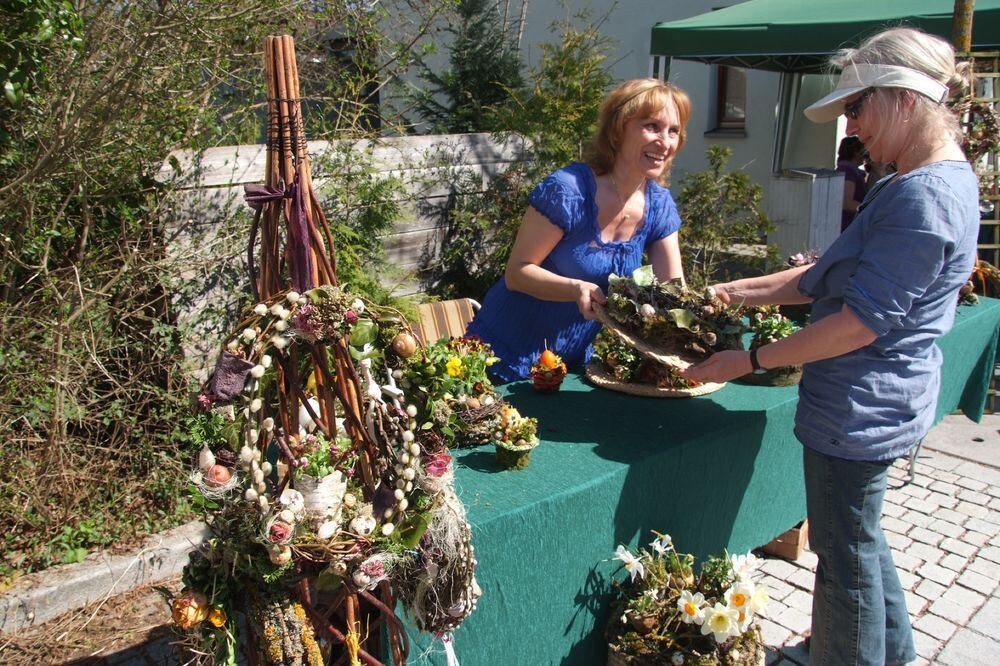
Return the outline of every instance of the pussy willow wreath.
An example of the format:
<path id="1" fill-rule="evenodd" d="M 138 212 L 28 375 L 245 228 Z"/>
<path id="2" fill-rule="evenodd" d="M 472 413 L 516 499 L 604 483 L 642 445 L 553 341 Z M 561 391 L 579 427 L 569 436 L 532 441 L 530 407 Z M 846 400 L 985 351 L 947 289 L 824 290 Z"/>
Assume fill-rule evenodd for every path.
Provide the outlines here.
<path id="1" fill-rule="evenodd" d="M 315 592 L 366 594 L 388 580 L 421 630 L 441 635 L 456 628 L 475 608 L 480 591 L 474 577 L 476 562 L 465 512 L 453 489 L 453 465 L 441 424 L 424 418 L 425 401 L 412 396 L 418 387 L 411 378 L 404 389 L 399 384 L 427 359 L 417 350 L 404 317 L 333 286 L 322 286 L 303 294 L 290 291 L 253 306 L 225 341 L 213 374 L 204 386 L 188 429 L 203 445 L 191 481 L 190 494 L 212 529 L 212 537 L 184 569 L 184 591 L 173 600 L 173 619 L 184 635 L 194 662 L 233 664 L 243 650 L 270 664 L 318 664 L 329 658 L 330 645 L 317 640 L 313 610 L 292 592 L 306 580 Z M 361 395 L 360 421 L 322 425 L 315 372 L 294 383 L 306 367 L 333 367 L 356 374 Z M 378 450 L 359 466 L 358 446 L 349 434 L 362 428 Z M 351 363 L 336 366 L 323 342 L 346 341 Z M 278 409 L 280 395 L 296 393 L 302 405 L 297 415 Z M 356 660 L 358 636 L 346 636 L 345 643 Z"/>

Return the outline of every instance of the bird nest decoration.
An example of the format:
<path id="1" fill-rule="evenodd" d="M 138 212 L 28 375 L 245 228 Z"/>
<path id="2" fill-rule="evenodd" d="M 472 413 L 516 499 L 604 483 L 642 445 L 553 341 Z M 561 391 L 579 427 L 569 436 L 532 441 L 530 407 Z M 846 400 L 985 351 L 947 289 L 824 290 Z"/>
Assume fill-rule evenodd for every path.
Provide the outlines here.
<path id="1" fill-rule="evenodd" d="M 689 289 L 679 280 L 659 282 L 648 265 L 639 268 L 627 277 L 612 275 L 609 280 L 607 304 L 593 307 L 608 334 L 595 345 L 596 362 L 587 367 L 587 376 L 596 385 L 639 395 L 667 397 L 684 397 L 704 394 L 721 388 L 724 384 L 704 384 L 684 379 L 677 371 L 707 358 L 717 351 L 742 348 L 741 338 L 744 328 L 738 307 L 725 305 L 707 295 L 701 295 Z"/>
<path id="2" fill-rule="evenodd" d="M 172 600 L 173 620 L 181 633 L 186 663 L 236 663 L 241 652 L 251 664 L 378 664 L 385 653 L 394 664 L 406 663 L 408 648 L 405 631 L 395 612 L 398 600 L 421 628 L 445 638 L 473 611 L 479 596 L 470 528 L 453 487 L 453 464 L 441 428 L 417 418 L 424 403 L 403 386 L 405 375 L 421 362 L 409 324 L 399 312 L 375 304 L 337 284 L 332 236 L 313 190 L 303 134 L 293 42 L 289 36 L 268 37 L 265 46 L 269 117 L 266 184 L 247 187 L 247 202 L 256 210 L 248 253 L 254 300 L 238 325 L 222 342 L 215 370 L 203 387 L 189 428 L 192 437 L 204 444 L 191 477 L 191 500 L 202 510 L 213 535 L 185 567 L 182 592 Z"/>

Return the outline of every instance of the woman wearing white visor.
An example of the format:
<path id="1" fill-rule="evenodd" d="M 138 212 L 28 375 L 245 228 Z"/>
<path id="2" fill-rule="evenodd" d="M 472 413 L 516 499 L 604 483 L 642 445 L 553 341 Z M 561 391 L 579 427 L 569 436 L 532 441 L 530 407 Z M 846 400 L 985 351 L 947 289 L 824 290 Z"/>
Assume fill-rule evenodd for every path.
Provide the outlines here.
<path id="1" fill-rule="evenodd" d="M 804 111 L 811 120 L 824 123 L 845 114 L 848 134 L 858 135 L 875 161 L 896 163 L 898 171 L 871 187 L 854 221 L 814 265 L 713 286 L 718 298 L 725 303 L 769 304 L 812 302 L 811 323 L 793 336 L 750 352 L 724 351 L 685 372 L 687 377 L 701 381 L 726 381 L 759 369 L 804 363 L 794 433 L 804 446 L 804 471 L 811 544 L 819 558 L 814 594 L 810 651 L 812 664 L 903 664 L 916 658 L 904 595 L 879 521 L 889 465 L 919 442 L 933 423 L 938 395 L 941 354 L 933 341 L 952 327 L 959 288 L 969 277 L 975 260 L 978 225 L 978 182 L 960 147 L 960 125 L 944 103 L 968 84 L 968 65 L 955 66 L 953 47 L 943 40 L 912 29 L 898 28 L 879 33 L 855 49 L 845 49 L 831 60 L 842 71 L 836 90 Z"/>

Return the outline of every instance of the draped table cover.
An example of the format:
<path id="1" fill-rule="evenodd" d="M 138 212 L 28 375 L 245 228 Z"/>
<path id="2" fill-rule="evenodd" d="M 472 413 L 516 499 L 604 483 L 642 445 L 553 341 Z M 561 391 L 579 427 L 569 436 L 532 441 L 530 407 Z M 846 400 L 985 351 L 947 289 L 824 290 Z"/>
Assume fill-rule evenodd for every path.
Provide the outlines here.
<path id="1" fill-rule="evenodd" d="M 618 543 L 641 546 L 652 540 L 650 529 L 671 534 L 678 549 L 701 558 L 724 549 L 737 554 L 764 544 L 805 518 L 801 446 L 792 434 L 798 387 L 758 387 L 732 382 L 716 393 L 689 399 L 642 398 L 594 388 L 577 373 L 570 373 L 557 394 L 537 394 L 528 381 L 503 386 L 507 398 L 526 416 L 538 417 L 541 443 L 533 452 L 528 469 L 504 472 L 496 463 L 492 446 L 453 451 L 456 458 L 456 488 L 467 508 L 478 562 L 477 577 L 484 592 L 477 609 L 454 636 L 454 649 L 462 666 L 566 664 L 605 664 L 604 627 L 608 619 L 610 583 L 617 566 L 610 559 Z M 976 422 L 981 419 L 994 367 L 1000 318 L 1000 300 L 982 299 L 979 305 L 960 307 L 953 330 L 937 342 L 945 355 L 937 420 L 958 408 Z M 442 646 L 412 632 L 411 664 L 445 664 Z"/>

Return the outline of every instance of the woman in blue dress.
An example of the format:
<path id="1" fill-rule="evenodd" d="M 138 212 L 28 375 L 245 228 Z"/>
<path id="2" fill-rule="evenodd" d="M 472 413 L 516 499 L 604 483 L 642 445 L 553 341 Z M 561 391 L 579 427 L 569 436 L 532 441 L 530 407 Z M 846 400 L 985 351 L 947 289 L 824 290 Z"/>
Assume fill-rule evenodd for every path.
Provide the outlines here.
<path id="1" fill-rule="evenodd" d="M 586 163 L 573 163 L 547 176 L 532 192 L 503 277 L 490 290 L 468 331 L 489 343 L 501 361 L 489 369 L 495 380 L 506 382 L 529 377 L 531 367 L 546 346 L 561 356 L 570 368 L 589 360 L 591 344 L 601 325 L 593 319 L 592 302 L 604 303 L 609 274 L 628 275 L 642 264 L 644 252 L 660 281 L 683 277 L 677 234 L 681 222 L 673 199 L 664 185 L 673 158 L 683 145 L 691 104 L 684 91 L 656 79 L 639 79 L 623 82 L 603 99 L 596 134 Z"/>
<path id="2" fill-rule="evenodd" d="M 962 132 L 946 101 L 968 84 L 968 62 L 956 67 L 953 48 L 944 40 L 910 28 L 897 28 L 874 35 L 858 48 L 845 50 L 832 61 L 842 71 L 836 90 L 805 110 L 811 120 L 824 123 L 846 115 L 848 134 L 857 135 L 876 162 L 896 162 L 897 172 L 870 188 L 853 222 L 814 265 L 713 286 L 723 303 L 812 303 L 810 324 L 794 335 L 751 352 L 723 351 L 683 373 L 698 381 L 726 381 L 762 368 L 804 364 L 794 431 L 803 448 L 803 462 L 810 543 L 818 558 L 813 601 L 810 659 L 813 665 L 896 665 L 915 660 L 913 636 L 903 591 L 879 520 L 891 462 L 912 450 L 932 425 L 937 405 L 942 355 L 934 340 L 952 328 L 959 289 L 969 278 L 975 259 L 979 221 L 978 180 L 961 149 Z"/>

